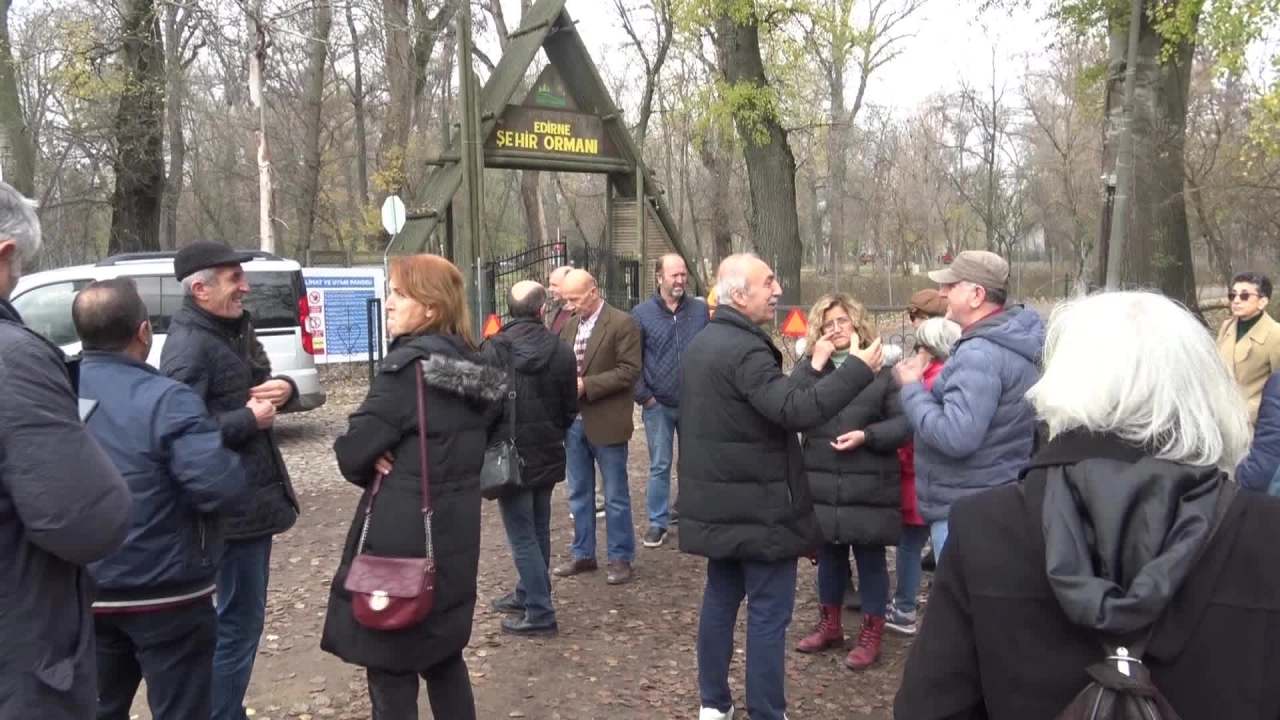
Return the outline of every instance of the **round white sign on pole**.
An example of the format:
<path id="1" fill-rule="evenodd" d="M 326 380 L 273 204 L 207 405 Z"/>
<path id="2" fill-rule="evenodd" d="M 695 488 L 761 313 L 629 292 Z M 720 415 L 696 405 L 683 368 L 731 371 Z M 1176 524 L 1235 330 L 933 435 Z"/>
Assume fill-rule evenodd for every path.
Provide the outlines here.
<path id="1" fill-rule="evenodd" d="M 381 216 L 383 227 L 389 234 L 394 235 L 400 233 L 406 223 L 406 207 L 403 201 L 396 195 L 389 195 L 381 207 Z"/>

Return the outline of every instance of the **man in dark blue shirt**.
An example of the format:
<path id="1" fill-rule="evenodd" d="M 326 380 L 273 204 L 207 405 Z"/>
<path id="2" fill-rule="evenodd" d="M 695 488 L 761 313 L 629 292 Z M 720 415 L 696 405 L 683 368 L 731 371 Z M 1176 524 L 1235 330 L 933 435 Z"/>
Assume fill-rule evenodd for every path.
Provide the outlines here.
<path id="1" fill-rule="evenodd" d="M 153 342 L 147 309 L 132 279 L 117 278 L 90 283 L 73 301 L 72 318 L 84 349 L 80 396 L 98 403 L 87 427 L 127 482 L 134 504 L 127 539 L 119 549 L 88 567 L 98 589 L 93 605 L 98 668 L 98 717 L 127 717 L 141 680 L 146 679 L 151 715 L 157 720 L 210 718 L 213 698 L 213 665 L 217 628 L 213 596 L 222 543 L 219 515 L 241 504 L 248 488 L 238 455 L 224 446 L 220 428 L 195 390 L 163 375 L 146 363 Z"/>
<path id="2" fill-rule="evenodd" d="M 686 264 L 679 254 L 667 254 L 658 259 L 654 268 L 657 287 L 651 299 L 637 306 L 631 313 L 643 336 L 643 364 L 641 376 L 635 387 L 635 400 L 641 406 L 650 460 L 650 469 L 647 490 L 647 507 L 650 526 L 643 539 L 644 546 L 652 549 L 662 545 L 672 520 L 670 506 L 671 466 L 675 434 L 679 416 L 680 366 L 683 352 L 694 336 L 709 323 L 708 305 L 700 299 L 687 296 L 686 287 L 688 275 Z"/>

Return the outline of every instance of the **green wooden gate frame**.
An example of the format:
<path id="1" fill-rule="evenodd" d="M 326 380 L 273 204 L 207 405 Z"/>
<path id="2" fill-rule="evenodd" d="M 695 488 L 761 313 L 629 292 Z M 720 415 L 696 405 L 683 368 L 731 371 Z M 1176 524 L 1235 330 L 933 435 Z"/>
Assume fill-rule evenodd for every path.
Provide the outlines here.
<path id="1" fill-rule="evenodd" d="M 600 74 L 565 7 L 566 0 L 537 0 L 525 17 L 520 28 L 510 33 L 508 47 L 478 95 L 479 141 L 483 145 L 520 86 L 539 49 L 543 49 L 581 111 L 599 116 L 622 158 L 531 157 L 486 150 L 485 167 L 606 174 L 620 198 L 635 199 L 638 190 L 643 193 L 675 249 L 686 261 L 696 291 L 702 292 L 701 267 L 683 243 L 678 227 L 661 193 L 652 194 L 644 189 L 658 187 Z M 461 133 L 454 132 L 448 151 L 441 155 L 422 192 L 422 202 L 408 211 L 406 225 L 389 250 L 393 253 L 422 253 L 436 227 L 449 215 L 448 210 L 463 181 Z M 472 259 L 478 264 L 488 259 L 488 248 L 484 248 L 485 257 Z M 605 234 L 611 247 L 613 231 Z M 640 233 L 641 243 L 644 247 L 644 232 Z M 468 277 L 470 268 L 461 268 Z"/>

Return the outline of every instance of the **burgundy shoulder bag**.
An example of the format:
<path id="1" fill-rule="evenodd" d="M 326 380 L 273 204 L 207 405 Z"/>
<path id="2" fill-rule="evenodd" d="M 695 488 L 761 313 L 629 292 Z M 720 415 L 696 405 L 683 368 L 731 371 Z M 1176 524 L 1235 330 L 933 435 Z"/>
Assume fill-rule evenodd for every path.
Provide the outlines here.
<path id="1" fill-rule="evenodd" d="M 381 473 L 375 477 L 365 512 L 359 541 L 343 587 L 351 594 L 353 615 L 359 625 L 372 630 L 397 630 L 420 623 L 431 612 L 435 593 L 436 571 L 432 533 L 433 516 L 428 469 L 428 447 L 426 433 L 425 388 L 421 367 L 416 366 L 418 429 L 420 449 L 422 508 L 425 542 L 425 558 L 416 558 L 375 556 L 363 553 L 375 501 L 383 479 Z"/>

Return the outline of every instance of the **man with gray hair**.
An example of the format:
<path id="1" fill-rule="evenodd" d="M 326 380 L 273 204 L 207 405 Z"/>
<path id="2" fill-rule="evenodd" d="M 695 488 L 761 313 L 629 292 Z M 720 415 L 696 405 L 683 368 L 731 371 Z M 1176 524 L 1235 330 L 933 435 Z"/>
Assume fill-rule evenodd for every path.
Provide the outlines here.
<path id="1" fill-rule="evenodd" d="M 214 661 L 214 706 L 211 720 L 247 720 L 243 704 L 264 623 L 272 537 L 293 527 L 300 510 L 272 428 L 277 410 L 296 400 L 297 388 L 286 376 L 273 377 L 265 354 L 253 334 L 249 316 L 241 300 L 250 292 L 242 265 L 252 257 L 220 244 L 201 241 L 181 247 L 174 260 L 175 276 L 182 284 L 186 295 L 183 306 L 173 315 L 161 358 L 161 372 L 196 389 L 219 426 L 225 445 L 239 455 L 249 489 L 241 510 L 223 518 L 226 545 L 219 567 L 217 582 L 218 637 Z"/>
<path id="2" fill-rule="evenodd" d="M 717 278 L 718 309 L 709 324 L 691 340 L 682 358 L 680 392 L 681 422 L 677 504 L 681 521 L 679 550 L 707 558 L 707 576 L 697 638 L 698 674 L 701 704 L 699 720 L 729 720 L 735 714 L 728 678 L 734 651 L 734 625 L 744 597 L 748 602 L 747 641 L 747 704 L 753 720 L 785 720 L 785 681 L 786 633 L 794 608 L 798 560 L 822 543 L 797 435 L 831 420 L 873 381 L 882 364 L 881 340 L 853 353 L 837 370 L 805 388 L 782 372 L 781 354 L 761 326 L 772 323 L 781 289 L 769 265 L 752 255 L 733 255 L 722 261 Z M 815 345 L 832 344 L 825 334 Z"/>
<path id="3" fill-rule="evenodd" d="M 83 720 L 93 717 L 98 699 L 91 588 L 86 566 L 111 554 L 124 540 L 130 526 L 132 500 L 128 486 L 115 466 L 83 424 L 78 408 L 77 376 L 58 347 L 27 328 L 9 300 L 23 267 L 34 258 L 42 238 L 33 203 L 0 181 L 0 395 L 0 523 L 0 634 L 5 646 L 0 658 L 0 718 L 39 718 L 43 720 Z"/>
<path id="4" fill-rule="evenodd" d="M 551 332 L 559 334 L 564 325 L 572 315 L 572 310 L 567 308 L 560 287 L 565 277 L 574 267 L 565 265 L 558 267 L 549 274 L 547 290 L 550 296 L 545 302 L 543 313 L 544 322 Z"/>
<path id="5" fill-rule="evenodd" d="M 947 538 L 950 506 L 962 497 L 1016 481 L 1031 456 L 1036 433 L 1035 413 L 1024 397 L 1040 377 L 1039 362 L 1047 331 L 1038 313 L 1031 307 L 1016 305 L 1006 308 L 1009 264 L 998 254 L 984 251 L 961 252 L 949 267 L 929 273 L 947 304 L 947 317 L 964 328 L 950 358 L 929 390 L 923 384 L 924 365 L 916 359 L 895 367 L 902 405 L 915 433 L 916 476 L 919 513 L 930 524 L 933 549 L 940 563 Z"/>

